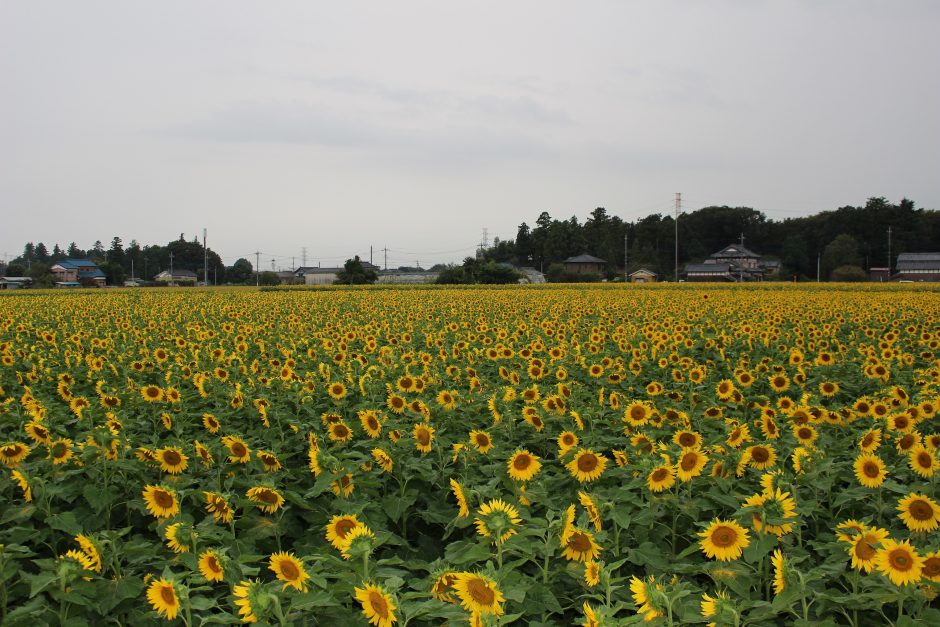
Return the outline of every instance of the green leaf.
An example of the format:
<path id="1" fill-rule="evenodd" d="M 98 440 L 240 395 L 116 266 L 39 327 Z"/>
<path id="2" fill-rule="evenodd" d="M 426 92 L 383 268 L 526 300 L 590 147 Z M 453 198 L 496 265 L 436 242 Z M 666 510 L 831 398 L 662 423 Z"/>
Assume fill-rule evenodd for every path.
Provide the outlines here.
<path id="1" fill-rule="evenodd" d="M 753 538 L 750 544 L 743 552 L 743 556 L 745 561 L 752 564 L 756 564 L 769 553 L 778 545 L 778 540 L 776 536 L 772 534 L 760 534 Z"/>
<path id="2" fill-rule="evenodd" d="M 68 534 L 73 536 L 83 533 L 83 528 L 72 511 L 66 511 L 68 512 L 58 513 L 51 516 L 46 520 L 47 525 L 51 528 Z"/>
<path id="3" fill-rule="evenodd" d="M 469 563 L 485 561 L 491 557 L 491 553 L 488 547 L 477 542 L 465 541 L 460 541 L 449 544 L 445 550 L 445 560 L 455 565 L 460 565 Z"/>

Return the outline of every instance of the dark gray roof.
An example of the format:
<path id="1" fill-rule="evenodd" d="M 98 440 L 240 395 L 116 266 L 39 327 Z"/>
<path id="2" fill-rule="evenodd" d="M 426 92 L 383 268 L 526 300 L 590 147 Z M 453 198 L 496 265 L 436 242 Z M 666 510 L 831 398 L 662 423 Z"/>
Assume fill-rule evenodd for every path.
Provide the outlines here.
<path id="1" fill-rule="evenodd" d="M 606 260 L 601 259 L 587 254 L 583 254 L 581 255 L 575 256 L 564 260 L 564 263 L 582 263 L 607 264 Z"/>
<path id="2" fill-rule="evenodd" d="M 758 258 L 761 256 L 746 248 L 736 244 L 730 244 L 720 251 L 714 253 L 709 257 L 716 258 Z"/>
<path id="3" fill-rule="evenodd" d="M 344 270 L 344 268 L 334 267 L 301 267 L 294 271 L 295 276 L 303 276 L 309 274 L 334 274 L 340 271 Z"/>
<path id="4" fill-rule="evenodd" d="M 729 263 L 701 263 L 699 264 L 687 264 L 684 270 L 687 274 L 689 272 L 710 273 L 729 273 L 735 266 Z"/>
<path id="5" fill-rule="evenodd" d="M 923 253 L 903 253 L 898 255 L 896 267 L 897 271 L 913 270 L 940 270 L 940 253 L 932 252 L 925 252 Z"/>

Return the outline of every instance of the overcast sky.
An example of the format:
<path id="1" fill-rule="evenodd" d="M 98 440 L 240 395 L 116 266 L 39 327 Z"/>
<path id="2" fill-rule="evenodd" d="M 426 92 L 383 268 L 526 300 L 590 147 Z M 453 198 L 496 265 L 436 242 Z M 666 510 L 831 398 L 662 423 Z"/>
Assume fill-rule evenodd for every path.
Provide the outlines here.
<path id="1" fill-rule="evenodd" d="M 209 231 L 209 245 L 229 264 L 260 249 L 264 267 L 297 265 L 306 246 L 308 265 L 335 265 L 355 253 L 381 264 L 387 247 L 389 266 L 462 260 L 483 236 L 511 238 L 522 221 L 532 224 L 541 212 L 584 220 L 597 205 L 627 220 L 670 210 L 677 191 L 689 210 L 712 204 L 752 206 L 776 220 L 863 202 L 869 197 L 912 198 L 918 206 L 940 209 L 940 3 L 932 0 L 734 0 L 419 2 L 72 1 L 0 0 L 0 254 L 17 255 L 26 241 L 90 247 L 96 239 L 160 243 Z"/>

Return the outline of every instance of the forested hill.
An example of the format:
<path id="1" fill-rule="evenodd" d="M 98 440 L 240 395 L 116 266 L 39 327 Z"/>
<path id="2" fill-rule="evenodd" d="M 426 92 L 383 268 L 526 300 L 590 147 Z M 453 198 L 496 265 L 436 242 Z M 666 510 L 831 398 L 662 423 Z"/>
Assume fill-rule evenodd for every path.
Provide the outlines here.
<path id="1" fill-rule="evenodd" d="M 915 207 L 914 201 L 903 199 L 895 204 L 883 198 L 872 198 L 862 207 L 847 206 L 813 215 L 776 221 L 749 207 L 712 206 L 681 214 L 678 221 L 679 265 L 702 260 L 731 243 L 740 243 L 743 233 L 746 247 L 764 256 L 779 259 L 783 266 L 780 276 L 816 276 L 817 255 L 821 255 L 823 277 L 837 266 L 854 265 L 865 268 L 888 266 L 889 226 L 891 230 L 891 255 L 895 261 L 900 252 L 940 251 L 940 211 Z M 611 277 L 622 271 L 624 260 L 624 236 L 628 236 L 628 270 L 648 267 L 666 278 L 672 278 L 675 264 L 675 221 L 672 215 L 653 214 L 634 222 L 627 222 L 597 207 L 582 224 L 574 217 L 560 221 L 543 212 L 531 227 L 526 223 L 520 224 L 514 241 L 498 241 L 484 253 L 488 258 L 545 269 L 571 256 L 587 253 L 606 260 Z"/>

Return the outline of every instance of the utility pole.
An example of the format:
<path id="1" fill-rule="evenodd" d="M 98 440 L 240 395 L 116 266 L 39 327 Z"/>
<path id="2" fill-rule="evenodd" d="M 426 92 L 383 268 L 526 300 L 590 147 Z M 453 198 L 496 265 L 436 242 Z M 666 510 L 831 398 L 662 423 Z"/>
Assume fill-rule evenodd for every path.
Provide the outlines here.
<path id="1" fill-rule="evenodd" d="M 625 231 L 624 238 L 624 282 L 627 283 L 628 281 L 628 231 Z"/>
<path id="2" fill-rule="evenodd" d="M 370 245 L 370 256 L 369 261 L 371 266 L 373 263 L 373 247 L 374 246 Z"/>
<path id="3" fill-rule="evenodd" d="M 817 252 L 817 277 L 816 282 L 819 283 L 820 281 L 820 276 L 821 256 L 821 252 Z"/>
<path id="4" fill-rule="evenodd" d="M 382 249 L 384 254 L 384 270 L 387 271 L 387 253 L 388 251 L 387 247 Z"/>
<path id="5" fill-rule="evenodd" d="M 892 228 L 890 225 L 888 228 L 888 275 L 889 281 L 891 276 L 892 262 Z"/>
<path id="6" fill-rule="evenodd" d="M 170 265 L 170 284 L 173 284 L 173 256 L 174 256 L 172 252 L 171 251 L 169 255 Z"/>
<path id="7" fill-rule="evenodd" d="M 255 274 L 256 272 L 256 287 L 260 286 L 260 252 L 256 250 L 255 256 L 256 254 Z"/>
<path id="8" fill-rule="evenodd" d="M 306 247 L 302 247 L 302 267 L 306 267 L 307 263 L 307 249 Z"/>
<path id="9" fill-rule="evenodd" d="M 133 282 L 134 278 L 134 260 L 135 259 L 131 258 L 131 274 L 132 274 L 131 279 Z"/>
<path id="10" fill-rule="evenodd" d="M 743 257 L 744 251 L 743 252 L 745 236 L 742 230 L 740 237 L 740 246 L 742 249 L 741 253 Z M 739 283 L 743 283 L 743 268 L 739 267 Z"/>
<path id="11" fill-rule="evenodd" d="M 681 193 L 677 192 L 675 195 L 675 280 L 678 284 L 678 219 L 681 208 Z"/>
<path id="12" fill-rule="evenodd" d="M 488 232 L 487 228 L 483 228 L 482 235 L 482 246 L 484 250 L 489 247 L 488 246 Z"/>
<path id="13" fill-rule="evenodd" d="M 206 243 L 207 239 L 207 230 L 205 227 L 203 230 L 204 262 L 204 271 L 203 280 L 204 286 L 208 286 L 208 259 Z"/>

